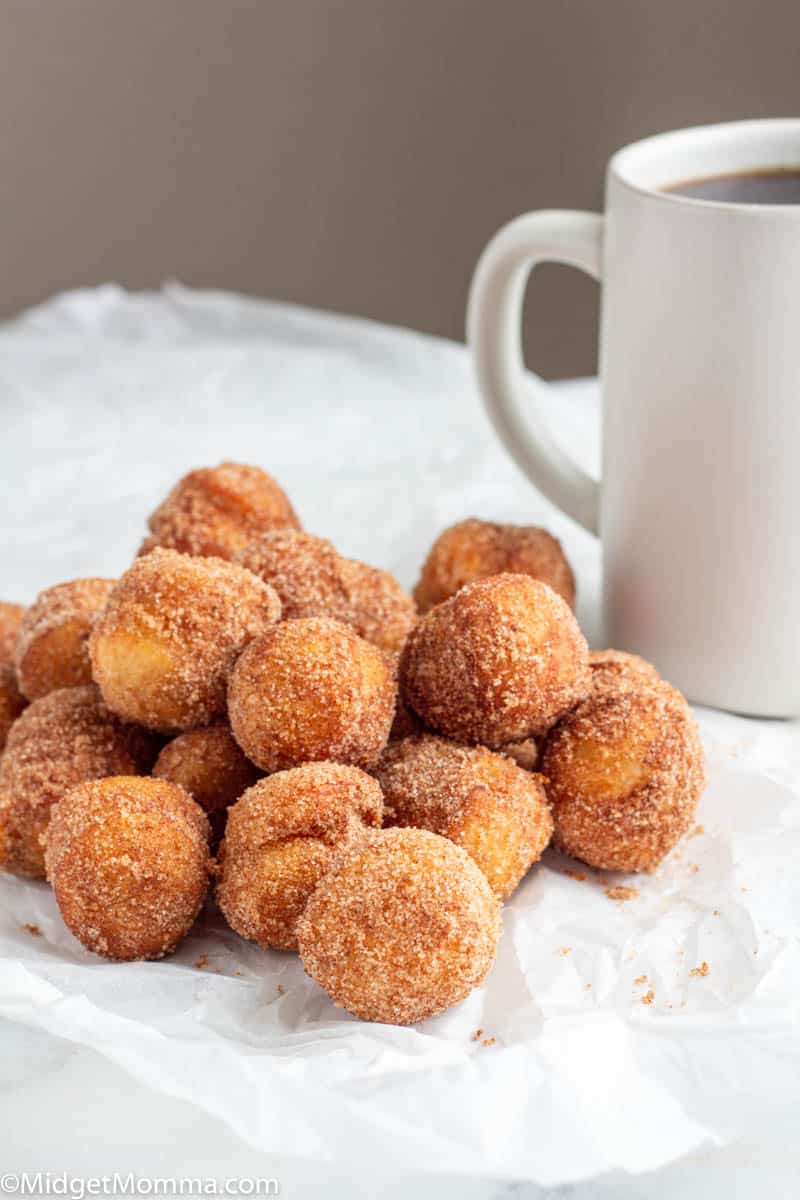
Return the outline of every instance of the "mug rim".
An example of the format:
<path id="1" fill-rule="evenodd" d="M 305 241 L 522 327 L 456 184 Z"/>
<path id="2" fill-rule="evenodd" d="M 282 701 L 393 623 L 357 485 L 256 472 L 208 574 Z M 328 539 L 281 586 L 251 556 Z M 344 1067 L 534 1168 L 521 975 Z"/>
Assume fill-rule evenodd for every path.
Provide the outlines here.
<path id="1" fill-rule="evenodd" d="M 607 179 L 638 195 L 664 203 L 708 210 L 800 217 L 800 204 L 765 204 L 693 197 L 667 190 L 692 180 L 746 172 L 785 169 L 800 170 L 800 118 L 782 117 L 739 120 L 670 130 L 630 143 L 613 154 L 608 163 Z M 683 172 L 676 167 L 681 162 L 687 163 Z"/>

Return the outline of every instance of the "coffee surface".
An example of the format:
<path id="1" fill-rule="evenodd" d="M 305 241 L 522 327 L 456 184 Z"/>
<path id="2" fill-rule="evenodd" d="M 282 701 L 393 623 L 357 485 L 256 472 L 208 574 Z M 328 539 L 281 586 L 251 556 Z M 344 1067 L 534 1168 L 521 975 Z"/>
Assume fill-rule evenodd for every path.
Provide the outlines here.
<path id="1" fill-rule="evenodd" d="M 663 189 L 666 193 L 697 199 L 738 204 L 789 205 L 800 204 L 800 168 L 778 168 L 706 177 L 679 182 Z"/>

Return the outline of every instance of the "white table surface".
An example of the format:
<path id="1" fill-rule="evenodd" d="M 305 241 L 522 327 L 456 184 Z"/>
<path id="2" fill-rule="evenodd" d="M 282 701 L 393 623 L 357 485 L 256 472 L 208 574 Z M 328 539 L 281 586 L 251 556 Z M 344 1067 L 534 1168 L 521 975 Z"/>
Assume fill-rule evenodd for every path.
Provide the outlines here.
<path id="1" fill-rule="evenodd" d="M 469 514 L 544 523 L 563 539 L 577 570 L 580 587 L 579 615 L 591 639 L 597 635 L 597 552 L 595 544 L 530 490 L 500 453 L 471 460 L 471 438 L 492 438 L 479 410 L 461 348 L 426 338 L 415 339 L 415 356 L 425 358 L 427 376 L 416 404 L 412 380 L 403 369 L 403 342 L 379 328 L 276 306 L 200 297 L 181 291 L 126 300 L 115 288 L 56 300 L 0 333 L 0 359 L 8 385 L 15 356 L 37 346 L 42 353 L 71 357 L 78 346 L 83 362 L 107 363 L 109 341 L 134 353 L 106 381 L 115 398 L 110 407 L 65 408 L 58 394 L 18 397 L 12 385 L 0 399 L 9 436 L 0 449 L 0 490 L 6 515 L 2 593 L 9 599 L 27 600 L 43 585 L 81 573 L 112 573 L 125 567 L 140 534 L 142 518 L 173 479 L 189 466 L 231 457 L 263 463 L 284 481 L 308 528 L 331 536 L 344 551 L 390 566 L 408 586 L 428 545 L 410 533 L 409 504 L 427 513 L 430 538 L 447 523 Z M 68 1171 L 76 1177 L 128 1170 L 146 1176 L 278 1177 L 282 1196 L 372 1197 L 379 1181 L 381 1195 L 435 1197 L 535 1196 L 546 1193 L 535 1185 L 394 1174 L 378 1181 L 365 1177 L 357 1162 L 329 1166 L 260 1154 L 205 1111 L 149 1090 L 93 1051 L 6 1021 L 0 1029 L 0 1171 Z M 548 1192 L 582 1197 L 750 1197 L 795 1195 L 800 1175 L 800 1150 L 788 1124 L 772 1137 L 745 1140 L 724 1149 L 709 1147 L 646 1177 L 612 1174 Z M 325 397 L 312 397 L 296 387 L 261 397 L 246 372 L 256 348 L 277 343 L 286 347 L 287 360 L 308 346 L 330 355 L 330 386 Z M 561 435 L 587 466 L 596 465 L 596 385 L 585 382 L 560 386 L 553 400 Z M 166 396 L 137 387 L 136 362 L 149 348 L 139 340 L 143 322 L 152 341 L 178 349 L 187 386 Z M 356 350 L 375 377 L 374 411 L 368 412 L 336 392 L 336 356 Z M 797 725 L 752 722 L 752 740 L 789 778 L 798 761 Z M 385 501 L 385 537 L 378 548 L 358 516 L 365 484 L 380 489 Z M 354 453 L 348 462 L 326 457 L 325 424 L 349 422 Z M 409 423 L 431 429 L 425 452 L 404 461 L 402 447 Z M 286 430 L 299 421 L 308 424 L 308 438 L 301 455 Z M 430 411 L 431 378 L 442 377 L 442 410 Z M 20 403 L 25 405 L 26 444 L 14 443 Z M 453 374 L 463 381 L 463 403 L 453 403 Z M 361 467 L 358 447 L 369 438 L 373 451 Z M 440 503 L 435 482 L 445 477 L 447 500 Z M 191 378 L 202 379 L 203 396 L 192 395 Z M 210 347 L 214 347 L 215 377 L 208 377 Z"/>

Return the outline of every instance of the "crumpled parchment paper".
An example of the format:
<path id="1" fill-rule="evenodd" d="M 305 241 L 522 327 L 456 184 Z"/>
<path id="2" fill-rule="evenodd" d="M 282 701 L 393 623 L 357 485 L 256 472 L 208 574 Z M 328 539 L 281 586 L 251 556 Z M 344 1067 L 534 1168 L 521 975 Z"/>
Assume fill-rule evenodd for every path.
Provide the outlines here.
<path id="1" fill-rule="evenodd" d="M 485 985 L 457 1009 L 414 1028 L 363 1024 L 334 1007 L 290 954 L 262 952 L 230 932 L 211 904 L 175 955 L 159 963 L 109 964 L 85 952 L 65 929 L 47 885 L 0 876 L 0 1015 L 95 1049 L 149 1086 L 204 1107 L 262 1151 L 415 1169 L 564 1183 L 617 1167 L 645 1172 L 698 1148 L 794 1122 L 800 1098 L 800 735 L 797 724 L 756 721 L 700 710 L 710 780 L 693 832 L 654 876 L 626 877 L 596 872 L 549 852 L 506 906 L 498 959 Z M 544 523 L 562 538 L 578 572 L 583 626 L 596 637 L 596 545 L 533 493 L 503 456 L 480 411 L 463 347 L 367 323 L 174 287 L 162 293 L 130 297 L 113 287 L 61 297 L 0 331 L 0 399 L 7 436 L 0 447 L 4 597 L 26 601 L 42 586 L 81 574 L 118 573 L 134 553 L 146 514 L 182 470 L 229 457 L 262 463 L 285 483 L 307 527 L 333 538 L 344 551 L 392 568 L 409 585 L 432 538 L 446 523 L 469 514 Z M 549 404 L 556 433 L 586 465 L 597 461 L 595 385 L 560 385 Z"/>

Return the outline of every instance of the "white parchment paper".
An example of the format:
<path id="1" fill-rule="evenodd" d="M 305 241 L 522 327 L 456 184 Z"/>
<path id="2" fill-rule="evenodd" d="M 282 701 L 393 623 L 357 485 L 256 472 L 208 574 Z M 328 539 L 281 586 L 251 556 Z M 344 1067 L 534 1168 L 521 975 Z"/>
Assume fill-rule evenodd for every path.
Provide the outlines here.
<path id="1" fill-rule="evenodd" d="M 700 710 L 710 778 L 694 830 L 654 877 L 605 876 L 549 852 L 506 907 L 499 956 L 485 987 L 448 1014 L 408 1030 L 361 1023 L 335 1008 L 286 953 L 265 954 L 230 933 L 211 905 L 174 957 L 159 963 L 114 965 L 91 956 L 66 932 L 47 886 L 0 876 L 0 1015 L 93 1048 L 151 1087 L 189 1100 L 219 1117 L 256 1148 L 301 1156 L 560 1183 L 619 1167 L 640 1172 L 669 1162 L 702 1145 L 795 1123 L 800 1096 L 800 783 L 800 737 L 796 724 L 753 721 Z M 228 456 L 262 463 L 285 483 L 308 528 L 332 537 L 343 550 L 391 568 L 409 585 L 433 536 L 447 522 L 468 515 L 543 522 L 562 538 L 577 569 L 581 594 L 579 615 L 591 638 L 596 632 L 597 547 L 527 487 L 496 445 L 480 411 L 462 347 L 361 322 L 178 288 L 134 298 L 109 288 L 61 297 L 0 332 L 0 401 L 6 437 L 0 447 L 4 597 L 25 601 L 42 586 L 78 575 L 122 571 L 138 543 L 145 515 L 182 470 Z M 549 407 L 558 435 L 586 465 L 597 462 L 595 386 L 560 385 Z M 626 899 L 613 899 L 619 886 L 636 890 Z"/>

